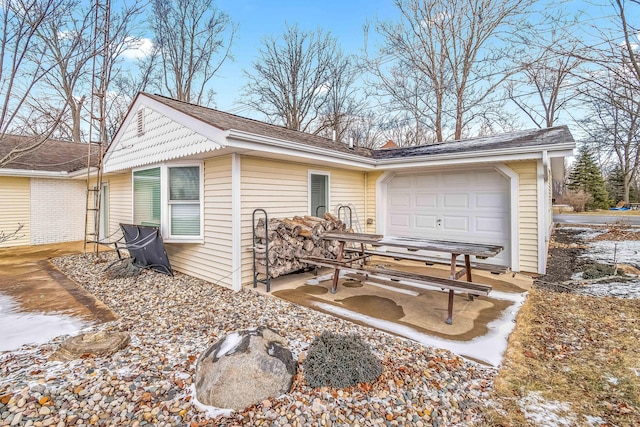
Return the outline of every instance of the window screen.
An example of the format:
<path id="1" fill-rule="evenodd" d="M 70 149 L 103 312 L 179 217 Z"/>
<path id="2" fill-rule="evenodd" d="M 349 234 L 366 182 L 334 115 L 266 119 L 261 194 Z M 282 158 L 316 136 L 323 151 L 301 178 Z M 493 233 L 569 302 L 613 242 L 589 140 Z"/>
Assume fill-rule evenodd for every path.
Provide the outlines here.
<path id="1" fill-rule="evenodd" d="M 169 167 L 169 194 L 170 216 L 170 234 L 173 236 L 196 236 L 200 235 L 200 170 L 198 166 L 191 166 L 187 167 Z"/>

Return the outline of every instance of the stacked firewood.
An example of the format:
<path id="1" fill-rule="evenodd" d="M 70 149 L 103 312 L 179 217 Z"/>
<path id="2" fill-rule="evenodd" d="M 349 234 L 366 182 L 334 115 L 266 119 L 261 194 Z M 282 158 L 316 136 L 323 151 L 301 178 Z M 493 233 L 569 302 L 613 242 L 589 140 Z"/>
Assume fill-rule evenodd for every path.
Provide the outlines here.
<path id="1" fill-rule="evenodd" d="M 308 267 L 300 259 L 309 256 L 335 259 L 340 245 L 337 241 L 326 241 L 321 238 L 323 233 L 329 231 L 345 231 L 346 227 L 344 223 L 330 213 L 325 213 L 323 218 L 310 216 L 276 219 L 271 219 L 265 230 L 265 221 L 261 217 L 255 228 L 256 241 L 254 247 L 257 273 L 266 274 L 266 260 L 268 255 L 269 263 L 269 276 L 273 278 Z M 267 251 L 267 239 L 268 241 L 268 254 Z"/>

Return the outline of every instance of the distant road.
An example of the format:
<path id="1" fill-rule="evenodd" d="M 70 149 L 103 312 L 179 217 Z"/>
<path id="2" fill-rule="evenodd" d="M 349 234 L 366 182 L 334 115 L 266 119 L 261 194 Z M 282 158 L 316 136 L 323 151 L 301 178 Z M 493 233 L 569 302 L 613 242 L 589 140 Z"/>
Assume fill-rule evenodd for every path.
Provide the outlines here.
<path id="1" fill-rule="evenodd" d="M 640 216 L 636 215 L 623 216 L 621 215 L 597 215 L 565 214 L 555 214 L 553 217 L 554 222 L 558 223 L 581 224 L 598 225 L 611 224 L 618 221 L 622 221 L 635 226 L 640 226 Z"/>

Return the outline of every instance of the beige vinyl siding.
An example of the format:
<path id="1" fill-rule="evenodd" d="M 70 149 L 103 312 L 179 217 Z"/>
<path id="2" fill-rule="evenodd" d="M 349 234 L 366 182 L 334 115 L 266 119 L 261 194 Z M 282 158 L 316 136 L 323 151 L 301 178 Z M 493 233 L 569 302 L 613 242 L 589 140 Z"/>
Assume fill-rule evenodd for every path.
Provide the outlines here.
<path id="1" fill-rule="evenodd" d="M 166 243 L 166 249 L 172 266 L 175 270 L 227 287 L 232 287 L 232 202 L 231 179 L 231 156 L 207 159 L 204 163 L 204 244 Z"/>
<path id="2" fill-rule="evenodd" d="M 258 208 L 265 209 L 270 218 L 282 218 L 308 214 L 308 189 L 309 171 L 325 172 L 329 174 L 330 191 L 330 212 L 335 213 L 336 207 L 340 204 L 353 204 L 362 224 L 364 220 L 364 172 L 354 171 L 308 164 L 286 162 L 247 156 L 242 156 L 241 165 L 242 258 L 242 284 L 252 283 L 252 260 L 250 248 L 252 244 L 251 217 L 254 210 Z"/>
<path id="3" fill-rule="evenodd" d="M 108 183 L 109 199 L 109 234 L 117 233 L 116 237 L 122 235 L 118 232 L 120 229 L 119 223 L 131 224 L 132 220 L 132 196 L 131 173 L 127 172 L 114 175 L 109 175 L 104 177 L 103 181 Z"/>
<path id="4" fill-rule="evenodd" d="M 367 173 L 366 182 L 366 199 L 365 214 L 361 220 L 365 228 L 365 232 L 370 233 L 377 233 L 377 228 L 376 217 L 377 213 L 376 208 L 377 204 L 376 203 L 377 188 L 376 183 L 383 172 L 371 172 Z M 367 225 L 367 219 L 371 219 L 372 223 Z"/>
<path id="5" fill-rule="evenodd" d="M 14 232 L 18 228 L 19 224 L 23 224 L 23 227 L 18 234 L 17 239 L 13 239 L 0 244 L 0 247 L 6 247 L 24 245 L 30 245 L 30 179 L 19 177 L 0 177 L 0 231 L 9 234 Z"/>
<path id="6" fill-rule="evenodd" d="M 508 163 L 507 166 L 519 174 L 519 200 L 518 204 L 519 214 L 518 222 L 519 236 L 519 249 L 520 271 L 537 273 L 538 269 L 538 240 L 537 185 L 537 165 L 536 161 L 523 161 L 519 162 Z"/>

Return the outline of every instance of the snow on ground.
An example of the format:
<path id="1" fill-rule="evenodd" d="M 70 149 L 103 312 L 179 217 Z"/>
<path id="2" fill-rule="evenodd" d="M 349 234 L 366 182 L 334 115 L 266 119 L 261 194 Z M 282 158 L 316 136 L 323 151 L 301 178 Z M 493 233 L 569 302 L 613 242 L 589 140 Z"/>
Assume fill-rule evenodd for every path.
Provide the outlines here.
<path id="1" fill-rule="evenodd" d="M 74 334 L 90 324 L 71 316 L 60 314 L 24 313 L 18 311 L 18 306 L 12 299 L 7 296 L 0 294 L 0 324 L 5 325 L 5 327 L 0 328 L 0 351 L 10 351 L 15 350 L 26 344 L 40 344 L 45 343 L 57 336 L 69 334 Z"/>
<path id="2" fill-rule="evenodd" d="M 636 240 L 603 240 L 593 241 L 592 239 L 605 232 L 607 230 L 598 230 L 584 229 L 584 231 L 577 235 L 580 238 L 589 246 L 581 256 L 599 263 L 612 265 L 616 263 L 630 265 L 640 269 L 640 241 Z M 580 293 L 588 295 L 599 296 L 611 296 L 621 298 L 640 298 L 640 278 L 631 276 L 630 280 L 625 280 L 608 283 L 595 283 L 587 285 L 580 289 Z M 579 280 L 583 277 L 581 273 L 575 273 L 572 278 L 574 280 Z"/>
<path id="3" fill-rule="evenodd" d="M 567 403 L 556 401 L 550 401 L 545 399 L 540 392 L 530 392 L 521 399 L 519 403 L 526 419 L 534 425 L 538 426 L 555 427 L 572 426 L 581 425 L 587 427 L 594 427 L 603 425 L 604 420 L 599 417 L 588 416 L 581 420 L 577 419 L 576 415 L 572 413 L 570 405 Z"/>
<path id="4" fill-rule="evenodd" d="M 615 241 L 603 240 L 601 241 L 586 241 L 589 247 L 582 256 L 598 262 L 607 264 L 620 263 L 631 265 L 640 269 L 640 240 Z"/>

